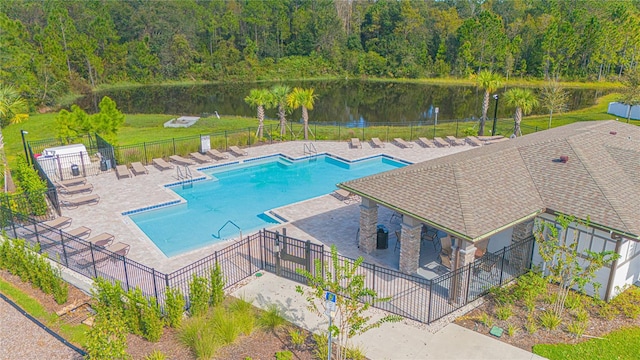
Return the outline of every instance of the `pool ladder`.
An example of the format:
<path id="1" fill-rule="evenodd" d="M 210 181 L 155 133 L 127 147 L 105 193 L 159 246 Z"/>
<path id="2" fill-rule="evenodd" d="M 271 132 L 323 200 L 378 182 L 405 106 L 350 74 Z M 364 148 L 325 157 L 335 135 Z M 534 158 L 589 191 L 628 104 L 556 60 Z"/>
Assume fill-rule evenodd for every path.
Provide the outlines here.
<path id="1" fill-rule="evenodd" d="M 187 166 L 184 166 L 182 171 L 180 166 L 176 166 L 177 172 L 177 177 L 179 181 L 182 181 L 182 187 L 183 189 L 188 188 L 192 188 L 193 186 L 193 177 L 190 170 Z"/>
<path id="2" fill-rule="evenodd" d="M 213 234 L 212 235 L 214 238 L 219 239 L 221 238 L 220 232 L 228 225 L 232 225 L 237 228 L 240 232 L 240 240 L 242 240 L 242 231 L 240 227 L 232 221 L 230 220 L 229 220 L 218 230 L 217 235 Z"/>
<path id="3" fill-rule="evenodd" d="M 312 142 L 308 143 L 305 143 L 304 145 L 303 152 L 304 150 L 304 155 L 311 154 L 309 155 L 313 154 L 317 155 L 317 150 L 315 146 Z"/>

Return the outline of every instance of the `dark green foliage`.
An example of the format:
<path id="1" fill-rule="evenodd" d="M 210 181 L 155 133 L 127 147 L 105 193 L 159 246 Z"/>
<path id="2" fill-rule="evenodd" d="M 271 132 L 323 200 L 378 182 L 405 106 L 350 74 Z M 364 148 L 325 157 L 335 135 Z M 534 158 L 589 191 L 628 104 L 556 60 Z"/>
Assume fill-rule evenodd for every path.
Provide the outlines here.
<path id="1" fill-rule="evenodd" d="M 195 317 L 206 313 L 209 304 L 210 296 L 207 279 L 198 276 L 194 274 L 189 286 L 190 291 L 189 295 L 190 305 L 189 309 L 191 316 Z"/>
<path id="2" fill-rule="evenodd" d="M 5 238 L 5 240 L 0 242 L 0 267 L 7 270 L 14 275 L 19 276 L 22 281 L 29 282 L 35 287 L 47 294 L 53 294 L 55 300 L 58 304 L 62 304 L 66 303 L 68 295 L 68 284 L 62 279 L 60 271 L 49 263 L 46 259 L 46 255 L 39 255 L 36 250 L 28 246 L 24 240 Z"/>
<path id="3" fill-rule="evenodd" d="M 103 307 L 98 312 L 95 319 L 94 326 L 89 330 L 85 347 L 90 359 L 95 360 L 128 359 L 129 357 L 126 352 L 127 346 L 126 333 L 127 327 L 120 314 L 118 309 L 114 307 Z"/>
<path id="4" fill-rule="evenodd" d="M 47 213 L 46 193 L 47 189 L 46 183 L 41 179 L 37 173 L 23 158 L 18 158 L 18 165 L 15 170 L 15 177 L 18 186 L 16 194 L 22 194 L 26 197 L 27 203 L 27 207 L 23 206 L 19 206 L 17 210 L 20 212 L 28 212 L 24 215 L 43 215 Z"/>
<path id="5" fill-rule="evenodd" d="M 210 306 L 216 306 L 220 304 L 224 298 L 224 292 L 225 282 L 221 268 L 218 262 L 215 267 L 210 270 L 209 287 L 210 293 Z"/>
<path id="6" fill-rule="evenodd" d="M 184 297 L 179 289 L 175 289 L 167 288 L 165 295 L 165 322 L 168 327 L 176 328 L 180 326 L 183 316 L 185 308 L 186 303 Z"/>
<path id="7" fill-rule="evenodd" d="M 293 354 L 292 352 L 287 350 L 288 351 L 280 351 L 275 353 L 275 359 L 278 360 L 292 360 L 293 358 Z"/>

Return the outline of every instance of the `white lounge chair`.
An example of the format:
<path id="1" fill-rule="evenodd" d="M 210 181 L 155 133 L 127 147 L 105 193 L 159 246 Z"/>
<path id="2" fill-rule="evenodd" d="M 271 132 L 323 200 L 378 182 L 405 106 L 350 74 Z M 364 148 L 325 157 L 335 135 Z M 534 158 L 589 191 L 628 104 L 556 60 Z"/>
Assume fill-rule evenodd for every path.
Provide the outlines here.
<path id="1" fill-rule="evenodd" d="M 101 247 L 106 247 L 112 244 L 115 238 L 115 236 L 111 234 L 105 232 L 98 235 L 92 237 L 87 240 L 90 243 L 96 246 Z"/>
<path id="2" fill-rule="evenodd" d="M 129 170 L 126 165 L 117 165 L 115 169 L 116 173 L 117 179 L 124 178 L 130 178 L 131 176 L 131 172 L 130 174 Z"/>
<path id="3" fill-rule="evenodd" d="M 248 152 L 236 146 L 229 146 L 229 151 L 238 156 L 247 156 L 248 154 Z"/>
<path id="4" fill-rule="evenodd" d="M 163 159 L 161 158 L 154 158 L 152 161 L 152 163 L 162 171 L 164 170 L 168 170 L 174 168 L 174 166 Z"/>
<path id="5" fill-rule="evenodd" d="M 404 139 L 400 138 L 395 138 L 394 141 L 399 147 L 404 148 L 412 148 L 414 144 L 406 142 Z"/>
<path id="6" fill-rule="evenodd" d="M 67 227 L 71 225 L 72 219 L 69 217 L 64 216 L 60 216 L 52 220 L 38 224 L 36 227 L 38 233 L 41 233 L 56 229 L 62 229 Z"/>
<path id="7" fill-rule="evenodd" d="M 477 147 L 483 145 L 482 143 L 477 137 L 473 136 L 467 136 L 465 140 L 469 145 Z"/>
<path id="8" fill-rule="evenodd" d="M 186 166 L 191 165 L 195 165 L 195 163 L 194 161 L 183 157 L 178 155 L 171 155 L 173 156 L 169 156 L 169 158 L 170 160 L 175 162 L 180 165 L 184 165 Z"/>
<path id="9" fill-rule="evenodd" d="M 385 145 L 379 138 L 375 137 L 376 138 L 371 138 L 371 141 L 375 147 L 381 148 L 385 147 Z"/>
<path id="10" fill-rule="evenodd" d="M 195 152 L 190 154 L 190 156 L 198 162 L 202 164 L 202 163 L 206 163 L 212 161 L 212 158 L 208 156 L 203 155 L 197 152 Z"/>
<path id="11" fill-rule="evenodd" d="M 207 154 L 208 155 L 214 159 L 219 160 L 223 159 L 227 159 L 229 158 L 228 154 L 224 154 L 220 152 L 216 149 L 211 149 L 206 152 Z"/>
<path id="12" fill-rule="evenodd" d="M 62 186 L 71 186 L 75 185 L 84 184 L 86 183 L 86 179 L 84 178 L 74 178 L 65 180 L 57 181 L 56 180 L 56 184 Z"/>
<path id="13" fill-rule="evenodd" d="M 148 171 L 144 165 L 140 162 L 134 162 L 132 163 L 131 164 L 131 170 L 135 176 L 146 174 L 148 174 Z"/>
<path id="14" fill-rule="evenodd" d="M 352 193 L 346 190 L 342 189 L 338 189 L 333 192 L 337 195 L 336 197 L 340 200 L 344 202 L 346 204 L 350 204 L 354 202 L 358 201 L 359 198 L 358 195 Z"/>
<path id="15" fill-rule="evenodd" d="M 91 193 L 93 189 L 93 185 L 89 183 L 80 184 L 72 186 L 67 186 L 58 182 L 55 183 L 58 185 L 58 191 L 59 193 L 64 195 L 68 195 L 86 192 Z"/>
<path id="16" fill-rule="evenodd" d="M 108 250 L 116 254 L 121 256 L 125 256 L 129 253 L 130 245 L 125 243 L 119 242 L 116 243 L 106 248 Z"/>
<path id="17" fill-rule="evenodd" d="M 360 142 L 359 138 L 351 138 L 350 143 L 350 147 L 353 148 L 362 148 L 362 146 Z"/>
<path id="18" fill-rule="evenodd" d="M 446 141 L 452 146 L 460 146 L 465 144 L 464 140 L 460 139 L 455 138 L 457 137 L 451 136 L 446 136 Z"/>
<path id="19" fill-rule="evenodd" d="M 66 232 L 69 235 L 80 238 L 83 238 L 90 235 L 91 231 L 91 229 L 87 227 L 83 226 L 76 228 Z"/>
<path id="20" fill-rule="evenodd" d="M 441 137 L 434 137 L 433 141 L 436 146 L 441 147 L 449 147 L 451 146 L 448 142 L 444 141 Z"/>
<path id="21" fill-rule="evenodd" d="M 95 205 L 99 203 L 100 197 L 94 193 L 93 195 L 89 195 L 81 197 L 76 198 L 64 199 L 60 199 L 61 205 L 67 208 L 72 209 L 77 208 L 78 206 L 86 204 L 91 205 Z"/>
<path id="22" fill-rule="evenodd" d="M 435 148 L 436 146 L 433 142 L 425 137 L 421 137 L 417 139 L 424 147 L 429 148 Z"/>

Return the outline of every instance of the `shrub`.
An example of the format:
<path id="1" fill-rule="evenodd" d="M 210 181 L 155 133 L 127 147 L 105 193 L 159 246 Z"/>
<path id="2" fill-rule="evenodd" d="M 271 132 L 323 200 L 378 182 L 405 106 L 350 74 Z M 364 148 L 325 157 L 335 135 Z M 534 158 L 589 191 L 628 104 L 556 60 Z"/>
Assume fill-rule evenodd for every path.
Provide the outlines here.
<path id="1" fill-rule="evenodd" d="M 291 343 L 292 343 L 295 349 L 299 349 L 305 344 L 306 340 L 306 334 L 299 330 L 293 330 L 293 329 L 289 331 L 289 335 L 291 339 Z"/>
<path id="2" fill-rule="evenodd" d="M 588 320 L 589 316 L 589 315 L 588 311 L 583 308 L 579 308 L 581 309 L 576 310 L 574 314 L 577 322 L 585 322 Z"/>
<path id="3" fill-rule="evenodd" d="M 598 315 L 603 318 L 607 320 L 611 320 L 615 318 L 615 317 L 619 315 L 619 311 L 618 308 L 611 303 L 604 303 L 600 308 L 598 312 Z"/>
<path id="4" fill-rule="evenodd" d="M 541 325 L 550 330 L 554 330 L 556 328 L 561 324 L 562 320 L 559 316 L 552 311 L 547 311 L 543 312 L 540 316 Z"/>
<path id="5" fill-rule="evenodd" d="M 516 336 L 515 335 L 518 331 L 518 327 L 510 323 L 509 323 L 507 328 L 507 332 L 510 337 Z"/>
<path id="6" fill-rule="evenodd" d="M 164 331 L 162 317 L 159 307 L 156 303 L 155 298 L 150 298 L 147 302 L 146 306 L 141 307 L 142 314 L 140 323 L 142 332 L 144 338 L 152 342 L 156 342 L 160 340 Z"/>
<path id="7" fill-rule="evenodd" d="M 328 334 L 326 333 L 322 333 L 320 334 L 313 334 L 313 337 L 316 344 L 316 346 L 314 350 L 314 354 L 317 360 L 318 359 L 327 359 L 328 357 Z"/>
<path id="8" fill-rule="evenodd" d="M 581 295 L 574 292 L 570 292 L 566 298 L 564 304 L 565 308 L 572 310 L 577 308 L 582 307 L 582 297 Z"/>
<path id="9" fill-rule="evenodd" d="M 570 323 L 567 328 L 568 331 L 573 334 L 576 335 L 577 338 L 581 337 L 584 333 L 586 329 L 587 324 L 584 322 L 575 321 L 575 322 Z"/>
<path id="10" fill-rule="evenodd" d="M 240 332 L 247 335 L 252 333 L 255 326 L 255 312 L 253 306 L 248 302 L 243 299 L 237 299 L 231 303 L 229 307 L 230 315 L 233 316 L 236 322 L 239 327 Z"/>
<path id="11" fill-rule="evenodd" d="M 290 351 L 280 351 L 275 353 L 275 359 L 278 360 L 292 360 L 293 358 L 293 353 Z"/>
<path id="12" fill-rule="evenodd" d="M 210 271 L 209 285 L 210 293 L 210 303 L 212 306 L 216 306 L 222 302 L 224 298 L 224 290 L 225 282 L 222 271 L 218 262 Z"/>
<path id="13" fill-rule="evenodd" d="M 365 360 L 366 358 L 364 351 L 361 347 L 357 346 L 350 346 L 346 348 L 346 358 L 350 360 Z"/>
<path id="14" fill-rule="evenodd" d="M 482 313 L 479 319 L 482 324 L 487 327 L 492 327 L 493 323 L 493 319 L 486 313 Z"/>
<path id="15" fill-rule="evenodd" d="M 511 290 L 507 287 L 495 287 L 491 289 L 490 288 L 489 292 L 492 296 L 493 300 L 499 305 L 511 304 L 515 301 L 513 294 L 511 294 Z"/>
<path id="16" fill-rule="evenodd" d="M 272 330 L 281 326 L 285 324 L 286 320 L 282 317 L 282 312 L 278 306 L 274 304 L 270 304 L 267 308 L 262 314 L 259 319 L 259 324 L 264 327 L 268 329 Z"/>
<path id="17" fill-rule="evenodd" d="M 128 291 L 126 295 L 127 301 L 125 305 L 123 314 L 129 330 L 129 332 L 139 335 L 143 335 L 142 326 L 142 308 L 146 307 L 147 299 L 143 295 L 141 289 L 137 287 L 137 288 Z"/>
<path id="18" fill-rule="evenodd" d="M 513 315 L 513 311 L 511 307 L 512 306 L 506 305 L 504 306 L 498 307 L 496 310 L 496 317 L 500 320 L 507 320 Z"/>
<path id="19" fill-rule="evenodd" d="M 525 324 L 525 328 L 529 334 L 533 334 L 538 331 L 538 326 L 536 321 L 533 315 L 529 315 L 527 318 L 527 322 Z"/>
<path id="20" fill-rule="evenodd" d="M 223 344 L 232 344 L 241 333 L 242 330 L 237 318 L 229 313 L 222 307 L 215 307 L 211 315 L 210 326 L 212 327 L 217 339 Z"/>
<path id="21" fill-rule="evenodd" d="M 197 316 L 205 314 L 207 311 L 210 297 L 209 292 L 207 288 L 207 280 L 194 274 L 189 286 L 190 290 L 189 298 L 190 300 L 190 309 L 191 316 Z"/>
<path id="22" fill-rule="evenodd" d="M 47 189 L 47 184 L 40 178 L 38 174 L 23 158 L 19 158 L 17 166 L 15 170 L 16 175 L 15 177 L 18 181 L 18 193 L 23 193 L 27 199 L 28 209 L 20 209 L 19 212 L 26 212 L 23 210 L 28 210 L 28 215 L 45 215 L 47 212 L 47 206 L 45 193 Z"/>
<path id="23" fill-rule="evenodd" d="M 183 317 L 185 306 L 185 301 L 184 297 L 179 289 L 172 289 L 167 287 L 165 294 L 166 295 L 165 304 L 165 322 L 167 326 L 174 328 L 178 328 L 180 325 Z"/>
<path id="24" fill-rule="evenodd" d="M 93 287 L 91 291 L 92 295 L 98 302 L 98 306 L 103 307 L 112 308 L 122 313 L 124 309 L 124 292 L 118 280 L 113 284 L 101 277 L 97 277 L 94 281 Z"/>
<path id="25" fill-rule="evenodd" d="M 121 317 L 117 309 L 108 307 L 103 307 L 97 312 L 96 319 L 92 328 L 88 331 L 85 346 L 87 353 L 92 360 L 128 359 L 126 352 L 127 346 L 126 332 L 127 326 Z"/>
<path id="26" fill-rule="evenodd" d="M 217 339 L 212 327 L 208 326 L 206 318 L 203 316 L 197 316 L 184 320 L 180 327 L 178 334 L 179 340 L 184 344 L 191 349 L 198 359 L 211 359 L 217 350 L 221 345 Z"/>
<path id="27" fill-rule="evenodd" d="M 611 303 L 619 309 L 619 311 L 627 317 L 631 319 L 637 318 L 640 314 L 640 288 L 633 286 L 628 286 L 622 289 L 623 292 L 616 297 Z"/>

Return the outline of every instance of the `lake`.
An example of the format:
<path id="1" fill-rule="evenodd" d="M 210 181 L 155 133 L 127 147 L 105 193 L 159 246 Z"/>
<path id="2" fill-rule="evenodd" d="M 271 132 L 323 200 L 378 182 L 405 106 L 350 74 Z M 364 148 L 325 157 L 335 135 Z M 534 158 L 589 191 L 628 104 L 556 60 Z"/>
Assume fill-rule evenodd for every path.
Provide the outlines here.
<path id="1" fill-rule="evenodd" d="M 347 126 L 363 126 L 375 123 L 391 123 L 401 125 L 405 123 L 433 123 L 435 116 L 435 108 L 439 107 L 438 120 L 469 119 L 478 118 L 481 114 L 483 92 L 474 87 L 464 86 L 445 86 L 421 84 L 350 80 L 352 81 L 314 81 L 282 82 L 292 87 L 314 88 L 318 96 L 313 110 L 309 112 L 310 123 L 340 123 Z M 255 117 L 257 112 L 243 100 L 252 88 L 269 88 L 275 83 L 225 83 L 219 84 L 180 86 L 147 86 L 101 92 L 81 99 L 76 103 L 88 112 L 96 112 L 98 103 L 103 96 L 110 96 L 117 104 L 119 109 L 125 113 L 143 113 L 199 116 L 203 113 Z M 601 90 L 583 89 L 566 89 L 569 94 L 568 110 L 575 110 L 593 105 L 597 97 L 604 95 Z M 498 118 L 511 118 L 515 109 L 509 107 L 500 99 L 498 105 Z M 276 109 L 266 110 L 267 118 L 277 119 Z M 495 100 L 491 99 L 488 117 L 493 118 Z M 301 112 L 298 108 L 288 119 L 301 119 Z M 532 113 L 543 114 L 547 111 L 538 106 Z M 498 95 L 504 92 L 505 88 L 498 90 Z"/>

